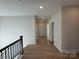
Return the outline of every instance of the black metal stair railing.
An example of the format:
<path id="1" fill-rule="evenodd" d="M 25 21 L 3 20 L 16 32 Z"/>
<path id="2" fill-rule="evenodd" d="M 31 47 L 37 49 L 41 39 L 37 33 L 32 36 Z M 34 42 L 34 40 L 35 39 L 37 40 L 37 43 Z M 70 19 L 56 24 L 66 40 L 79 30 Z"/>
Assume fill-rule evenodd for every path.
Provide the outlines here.
<path id="1" fill-rule="evenodd" d="M 23 36 L 21 36 L 19 37 L 21 38 L 16 41 L 5 47 L 0 50 L 0 59 L 13 59 L 17 57 L 19 55 L 23 54 Z"/>

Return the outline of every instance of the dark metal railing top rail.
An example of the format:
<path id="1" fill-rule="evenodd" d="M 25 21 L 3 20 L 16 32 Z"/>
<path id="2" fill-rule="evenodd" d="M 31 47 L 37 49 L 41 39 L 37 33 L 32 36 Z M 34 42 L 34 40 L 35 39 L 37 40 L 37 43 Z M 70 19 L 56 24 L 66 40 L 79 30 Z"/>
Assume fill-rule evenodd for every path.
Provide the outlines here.
<path id="1" fill-rule="evenodd" d="M 19 37 L 21 38 L 16 41 L 1 49 L 0 52 L 0 59 L 12 59 L 16 58 L 16 57 L 21 55 L 22 53 L 23 55 L 23 36 L 21 36 Z"/>

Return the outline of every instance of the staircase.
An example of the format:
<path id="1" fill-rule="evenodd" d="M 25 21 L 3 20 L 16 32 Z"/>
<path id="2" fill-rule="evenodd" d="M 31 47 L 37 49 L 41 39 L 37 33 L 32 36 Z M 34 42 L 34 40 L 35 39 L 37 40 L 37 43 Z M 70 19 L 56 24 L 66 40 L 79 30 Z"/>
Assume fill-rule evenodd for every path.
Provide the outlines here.
<path id="1" fill-rule="evenodd" d="M 19 37 L 21 38 L 16 41 L 1 49 L 0 52 L 0 59 L 15 59 L 19 58 L 19 56 L 23 54 L 23 36 L 21 36 Z"/>

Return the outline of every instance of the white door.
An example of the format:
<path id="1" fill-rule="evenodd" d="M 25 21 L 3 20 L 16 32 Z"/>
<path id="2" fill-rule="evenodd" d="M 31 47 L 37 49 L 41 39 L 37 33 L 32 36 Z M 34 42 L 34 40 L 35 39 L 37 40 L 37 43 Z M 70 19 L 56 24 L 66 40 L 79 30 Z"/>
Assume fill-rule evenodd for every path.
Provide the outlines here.
<path id="1" fill-rule="evenodd" d="M 47 27 L 46 23 L 39 23 L 38 26 L 38 35 L 41 36 L 47 36 Z"/>

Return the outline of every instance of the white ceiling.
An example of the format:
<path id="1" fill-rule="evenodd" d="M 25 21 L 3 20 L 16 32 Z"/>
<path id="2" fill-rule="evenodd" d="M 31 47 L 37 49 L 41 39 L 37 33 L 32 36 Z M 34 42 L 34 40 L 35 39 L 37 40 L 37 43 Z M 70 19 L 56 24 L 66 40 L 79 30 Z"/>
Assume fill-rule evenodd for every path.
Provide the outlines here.
<path id="1" fill-rule="evenodd" d="M 56 11 L 59 6 L 73 4 L 79 4 L 79 0 L 0 0 L 0 16 L 10 16 L 23 15 L 32 15 L 45 16 L 52 16 Z M 44 9 L 40 10 L 40 6 L 43 5 L 44 7 Z"/>

